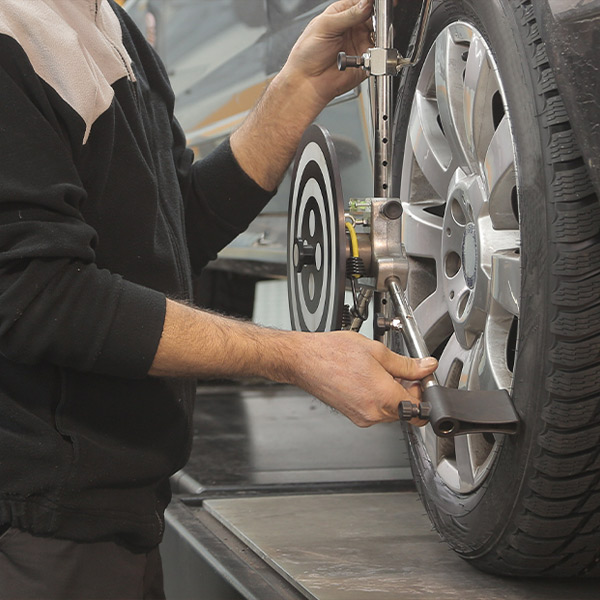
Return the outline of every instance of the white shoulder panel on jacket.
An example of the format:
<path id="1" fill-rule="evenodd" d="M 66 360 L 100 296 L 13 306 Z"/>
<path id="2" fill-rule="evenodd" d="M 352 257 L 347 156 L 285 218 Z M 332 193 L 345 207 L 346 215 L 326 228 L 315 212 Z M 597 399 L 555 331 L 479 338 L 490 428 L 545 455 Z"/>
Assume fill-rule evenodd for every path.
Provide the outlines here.
<path id="1" fill-rule="evenodd" d="M 77 112 L 85 122 L 85 131 L 82 143 L 86 143 L 92 126 L 98 117 L 110 107 L 114 94 L 112 84 L 124 77 L 134 80 L 130 58 L 123 44 L 121 26 L 116 15 L 106 0 L 0 0 L 0 33 L 14 38 L 25 51 L 37 75 L 55 90 L 65 102 Z"/>

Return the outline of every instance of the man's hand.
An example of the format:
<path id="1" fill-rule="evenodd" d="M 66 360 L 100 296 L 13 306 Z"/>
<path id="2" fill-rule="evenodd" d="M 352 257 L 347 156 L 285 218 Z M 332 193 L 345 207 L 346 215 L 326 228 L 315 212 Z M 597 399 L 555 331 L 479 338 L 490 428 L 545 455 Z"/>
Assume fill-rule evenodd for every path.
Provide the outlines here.
<path id="1" fill-rule="evenodd" d="M 364 427 L 377 423 L 398 420 L 398 405 L 403 400 L 419 401 L 419 386 L 405 387 L 408 382 L 417 381 L 434 371 L 437 365 L 435 359 L 415 360 L 395 354 L 383 345 L 351 332 L 311 333 L 278 331 L 227 318 L 168 300 L 163 334 L 149 375 L 173 377 L 177 376 L 210 378 L 219 377 L 235 378 L 253 376 L 261 376 L 278 382 L 294 384 L 341 412 L 359 426 Z M 414 425 L 424 424 L 415 420 Z"/>
<path id="2" fill-rule="evenodd" d="M 398 405 L 405 399 L 417 404 L 420 400 L 420 386 L 410 384 L 432 373 L 437 367 L 437 361 L 431 357 L 420 361 L 396 354 L 380 343 L 370 340 L 359 334 L 348 332 L 334 332 L 315 334 L 304 334 L 298 344 L 292 370 L 291 382 L 302 388 L 343 414 L 360 427 L 365 427 L 381 422 L 398 421 Z M 414 420 L 414 425 L 424 425 L 423 421 Z"/>
<path id="3" fill-rule="evenodd" d="M 241 126 L 231 137 L 231 146 L 236 159 L 247 174 L 266 190 L 274 190 L 280 182 L 294 155 L 303 133 L 328 103 L 337 95 L 353 88 L 365 77 L 361 69 L 351 69 L 340 73 L 337 68 L 337 56 L 340 51 L 359 55 L 365 52 L 369 46 L 370 28 L 373 0 L 340 0 L 330 6 L 310 23 L 295 45 L 286 64 L 270 84 L 260 101 Z"/>
<path id="4" fill-rule="evenodd" d="M 320 110 L 335 97 L 352 89 L 361 83 L 366 77 L 366 73 L 361 69 L 350 69 L 339 71 L 337 65 L 338 54 L 342 51 L 349 55 L 360 56 L 371 46 L 373 0 L 340 0 L 330 6 L 310 23 L 298 40 L 292 50 L 283 71 L 289 73 L 311 89 L 307 97 Z"/>

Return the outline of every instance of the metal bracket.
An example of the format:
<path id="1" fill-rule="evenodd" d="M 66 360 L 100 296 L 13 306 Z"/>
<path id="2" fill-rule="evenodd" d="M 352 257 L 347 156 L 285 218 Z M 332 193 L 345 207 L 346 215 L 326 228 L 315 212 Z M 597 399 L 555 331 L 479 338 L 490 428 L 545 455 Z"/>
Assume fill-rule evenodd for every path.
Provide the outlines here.
<path id="1" fill-rule="evenodd" d="M 347 217 L 356 223 L 366 224 L 370 231 L 369 238 L 370 261 L 366 264 L 368 277 L 373 277 L 375 281 L 373 286 L 376 292 L 387 292 L 387 279 L 396 278 L 405 286 L 408 274 L 408 263 L 404 251 L 400 219 L 402 215 L 402 206 L 399 199 L 395 198 L 384 197 L 377 198 L 351 199 Z M 358 234 L 362 236 L 367 234 Z"/>
<path id="2" fill-rule="evenodd" d="M 371 203 L 372 209 L 371 220 L 372 272 L 375 282 L 376 291 L 383 292 L 387 291 L 387 280 L 391 277 L 396 277 L 405 285 L 408 273 L 408 264 L 403 248 L 401 224 L 399 220 L 402 214 L 402 207 L 399 199 L 385 198 L 372 198 Z"/>
<path id="3" fill-rule="evenodd" d="M 383 43 L 383 48 L 379 45 L 374 48 L 369 48 L 362 56 L 350 56 L 343 52 L 338 54 L 338 69 L 342 71 L 348 68 L 361 68 L 372 76 L 396 76 L 403 68 L 415 65 L 421 60 L 425 37 L 431 13 L 432 0 L 425 0 L 418 20 L 416 38 L 411 56 L 403 57 L 396 48 L 390 47 L 394 37 L 390 33 L 392 12 L 389 0 L 379 0 L 376 9 L 376 21 L 381 21 L 377 28 L 378 41 Z"/>
<path id="4" fill-rule="evenodd" d="M 423 390 L 422 400 L 420 405 L 421 411 L 425 410 L 429 413 L 427 418 L 435 433 L 441 437 L 452 437 L 463 434 L 480 433 L 487 433 L 516 434 L 518 430 L 519 419 L 507 390 L 463 390 L 432 386 Z"/>
<path id="5" fill-rule="evenodd" d="M 370 76 L 395 76 L 402 67 L 406 66 L 407 62 L 399 53 L 395 48 L 371 48 L 361 56 L 349 56 L 342 52 L 338 56 L 337 62 L 339 71 L 343 71 L 349 68 L 363 68 Z"/>

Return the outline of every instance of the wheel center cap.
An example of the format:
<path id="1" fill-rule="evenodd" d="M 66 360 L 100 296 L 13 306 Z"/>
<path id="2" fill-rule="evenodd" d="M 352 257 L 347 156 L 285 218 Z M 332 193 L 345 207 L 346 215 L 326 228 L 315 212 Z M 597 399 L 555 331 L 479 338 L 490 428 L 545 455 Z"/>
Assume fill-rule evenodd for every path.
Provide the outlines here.
<path id="1" fill-rule="evenodd" d="M 462 247 L 462 260 L 464 279 L 470 290 L 474 289 L 477 275 L 477 268 L 479 260 L 479 249 L 475 223 L 469 222 L 466 226 L 463 238 Z"/>

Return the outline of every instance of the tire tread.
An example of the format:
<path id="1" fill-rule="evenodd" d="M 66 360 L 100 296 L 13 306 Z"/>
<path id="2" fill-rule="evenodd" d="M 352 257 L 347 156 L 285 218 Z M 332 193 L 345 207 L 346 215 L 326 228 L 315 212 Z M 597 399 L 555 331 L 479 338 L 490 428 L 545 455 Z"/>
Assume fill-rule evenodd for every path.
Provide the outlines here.
<path id="1" fill-rule="evenodd" d="M 506 566 L 503 572 L 530 574 L 549 572 L 558 576 L 588 573 L 597 569 L 600 544 L 600 413 L 598 392 L 600 385 L 600 277 L 597 271 L 600 264 L 600 207 L 587 168 L 581 161 L 581 155 L 540 34 L 531 0 L 517 0 L 512 2 L 523 27 L 527 27 L 526 43 L 532 48 L 531 68 L 537 73 L 537 91 L 544 108 L 540 121 L 547 131 L 547 148 L 548 164 L 553 173 L 549 211 L 554 213 L 551 244 L 555 259 L 550 270 L 557 279 L 549 301 L 554 312 L 550 327 L 554 341 L 548 353 L 550 365 L 546 386 L 549 395 L 541 415 L 544 426 L 538 438 L 538 450 L 532 461 L 532 473 L 523 496 L 523 512 L 514 519 L 518 530 L 508 536 L 509 547 L 501 553 Z"/>

